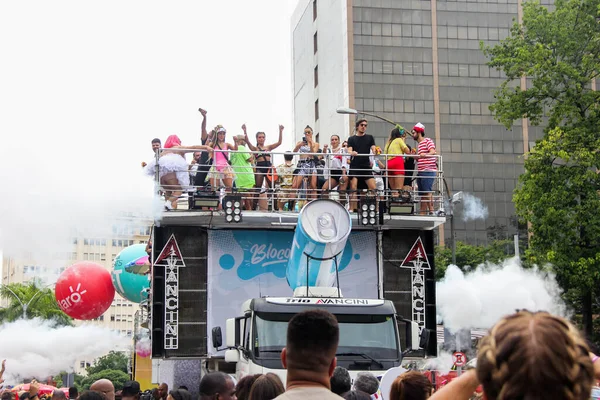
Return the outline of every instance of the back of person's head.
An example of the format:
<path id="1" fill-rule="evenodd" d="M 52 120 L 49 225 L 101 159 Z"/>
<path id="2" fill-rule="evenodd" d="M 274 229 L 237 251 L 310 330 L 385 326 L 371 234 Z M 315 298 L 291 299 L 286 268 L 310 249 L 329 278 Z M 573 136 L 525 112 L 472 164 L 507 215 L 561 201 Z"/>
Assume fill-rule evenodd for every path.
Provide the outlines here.
<path id="1" fill-rule="evenodd" d="M 259 376 L 252 385 L 249 395 L 249 400 L 270 400 L 275 398 L 281 394 L 284 393 L 285 389 L 283 384 L 280 378 L 276 375 L 272 373 L 267 373 L 267 374 Z"/>
<path id="2" fill-rule="evenodd" d="M 56 389 L 54 391 L 53 389 L 52 398 L 54 400 L 66 400 L 66 395 L 62 390 Z"/>
<path id="3" fill-rule="evenodd" d="M 1 400 L 13 400 L 15 399 L 15 395 L 13 392 L 9 391 L 4 391 L 1 396 Z"/>
<path id="4" fill-rule="evenodd" d="M 337 349 L 339 338 L 339 328 L 336 318 L 330 313 L 324 310 L 308 310 L 297 314 L 289 321 L 287 332 L 287 339 L 285 351 L 285 356 L 286 368 L 289 370 L 301 370 L 319 374 L 331 374 L 335 365 L 335 356 Z"/>
<path id="5" fill-rule="evenodd" d="M 256 374 L 252 375 L 247 375 L 241 378 L 237 383 L 235 389 L 236 396 L 238 400 L 248 400 L 251 388 L 256 379 L 262 375 L 260 374 Z"/>
<path id="6" fill-rule="evenodd" d="M 79 395 L 79 400 L 107 400 L 107 398 L 105 394 L 101 392 L 92 390 L 87 390 L 83 392 Z"/>
<path id="7" fill-rule="evenodd" d="M 294 155 L 290 153 L 292 152 L 289 152 L 289 151 L 285 153 L 284 156 L 285 161 L 292 161 L 294 156 Z"/>
<path id="8" fill-rule="evenodd" d="M 582 337 L 573 325 L 564 319 L 544 312 L 533 313 L 528 311 L 520 311 L 499 321 L 480 342 L 477 361 L 477 376 L 483 387 L 487 400 L 519 399 L 588 400 L 594 380 L 594 370 L 589 354 L 589 348 Z"/>
<path id="9" fill-rule="evenodd" d="M 200 399 L 208 398 L 212 398 L 219 393 L 222 394 L 226 393 L 227 389 L 227 382 L 232 379 L 226 374 L 222 372 L 211 372 L 203 376 L 201 380 L 199 389 L 200 395 Z"/>
<path id="10" fill-rule="evenodd" d="M 69 399 L 72 400 L 76 399 L 78 396 L 78 390 L 77 388 L 73 386 L 74 387 L 69 387 Z"/>
<path id="11" fill-rule="evenodd" d="M 378 391 L 379 387 L 379 382 L 376 376 L 369 372 L 361 372 L 358 373 L 354 383 L 354 389 L 364 392 L 370 395 L 374 394 Z"/>
<path id="12" fill-rule="evenodd" d="M 169 391 L 169 395 L 175 400 L 192 400 L 192 395 L 185 389 L 177 389 Z"/>
<path id="13" fill-rule="evenodd" d="M 351 378 L 349 373 L 347 369 L 343 367 L 337 366 L 334 370 L 333 374 L 330 379 L 331 391 L 336 394 L 341 395 L 351 390 Z"/>
<path id="14" fill-rule="evenodd" d="M 343 398 L 347 400 L 371 400 L 371 396 L 368 394 L 364 392 L 357 390 L 353 390 L 347 392 L 342 395 Z"/>
<path id="15" fill-rule="evenodd" d="M 426 400 L 431 396 L 433 385 L 425 375 L 418 371 L 408 371 L 398 376 L 392 383 L 388 400 Z"/>

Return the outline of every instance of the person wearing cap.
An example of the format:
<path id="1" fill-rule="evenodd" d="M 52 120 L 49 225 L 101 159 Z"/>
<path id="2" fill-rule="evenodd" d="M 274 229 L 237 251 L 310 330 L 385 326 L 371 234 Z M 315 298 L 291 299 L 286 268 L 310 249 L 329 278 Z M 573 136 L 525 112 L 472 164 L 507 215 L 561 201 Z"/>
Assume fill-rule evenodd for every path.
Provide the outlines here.
<path id="1" fill-rule="evenodd" d="M 243 196 L 244 200 L 243 201 L 246 210 L 253 210 L 252 206 L 253 202 L 252 197 L 249 193 L 255 184 L 254 170 L 252 164 L 254 158 L 253 154 L 249 153 L 246 146 L 245 135 L 238 135 L 233 137 L 238 149 L 236 152 L 231 153 L 231 164 L 236 177 L 236 188 L 242 192 L 246 192 Z"/>
<path id="2" fill-rule="evenodd" d="M 212 186 L 215 190 L 220 187 L 221 181 L 225 188 L 230 190 L 233 186 L 235 175 L 231 166 L 231 162 L 230 158 L 231 154 L 231 150 L 237 150 L 237 143 L 233 145 L 226 142 L 226 129 L 221 126 L 216 131 L 216 137 L 210 144 L 212 151 L 213 166 L 209 174 Z"/>
<path id="3" fill-rule="evenodd" d="M 121 400 L 139 400 L 141 391 L 139 382 L 135 381 L 127 381 L 123 386 L 123 390 L 121 390 Z"/>
<path id="4" fill-rule="evenodd" d="M 434 214 L 433 201 L 433 194 L 432 190 L 435 177 L 437 173 L 437 160 L 435 156 L 436 152 L 436 148 L 434 142 L 429 138 L 425 138 L 425 126 L 419 122 L 413 127 L 412 132 L 413 139 L 418 142 L 417 151 L 417 182 L 419 195 L 421 196 L 420 211 L 421 215 Z"/>

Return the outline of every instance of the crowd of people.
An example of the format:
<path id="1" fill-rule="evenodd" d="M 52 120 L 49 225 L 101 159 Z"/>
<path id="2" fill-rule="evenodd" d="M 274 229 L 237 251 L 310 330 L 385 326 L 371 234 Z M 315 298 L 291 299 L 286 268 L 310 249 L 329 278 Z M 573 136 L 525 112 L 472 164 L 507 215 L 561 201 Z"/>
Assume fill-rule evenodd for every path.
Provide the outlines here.
<path id="1" fill-rule="evenodd" d="M 479 344 L 476 366 L 435 392 L 430 380 L 420 371 L 404 372 L 395 378 L 389 390 L 383 393 L 378 378 L 368 372 L 360 372 L 352 382 L 348 370 L 336 366 L 336 354 L 340 335 L 338 323 L 334 315 L 324 310 L 315 309 L 299 312 L 288 323 L 285 346 L 281 352 L 281 363 L 287 374 L 285 385 L 276 374 L 270 373 L 245 376 L 237 382 L 229 375 L 222 372 L 212 372 L 203 375 L 199 387 L 199 400 L 247 400 L 374 399 L 401 400 L 468 400 L 482 398 L 489 400 L 512 400 L 517 399 L 540 400 L 588 400 L 600 377 L 600 358 L 591 352 L 586 340 L 569 321 L 545 312 L 519 311 L 502 319 L 494 325 Z M 80 395 L 74 387 L 69 392 L 70 400 L 146 400 L 138 382 L 129 381 L 116 394 L 114 384 L 105 378 L 95 382 Z M 147 400 L 193 400 L 190 391 L 184 386 L 170 392 L 164 383 L 151 393 Z M 2 400 L 41 400 L 38 382 L 32 381 L 27 391 L 18 394 L 8 390 L 1 392 Z M 50 400 L 66 400 L 65 392 L 56 389 L 50 396 Z"/>
<path id="2" fill-rule="evenodd" d="M 591 398 L 592 388 L 600 378 L 600 358 L 591 352 L 585 340 L 573 325 L 565 319 L 543 312 L 519 311 L 497 322 L 479 346 L 476 367 L 466 372 L 436 392 L 430 380 L 421 371 L 408 371 L 396 377 L 384 398 L 388 400 L 468 400 L 472 399 L 503 400 L 527 399 L 532 400 L 552 399 L 557 400 L 587 400 Z M 353 383 L 347 370 L 336 366 L 336 354 L 339 337 L 338 323 L 334 315 L 322 310 L 310 310 L 295 315 L 288 324 L 286 345 L 281 354 L 282 365 L 287 371 L 286 387 L 274 374 L 245 376 L 235 386 L 231 377 L 219 372 L 208 374 L 202 379 L 200 400 L 220 398 L 225 399 L 281 400 L 338 399 L 380 399 L 382 395 L 379 381 L 373 374 L 366 372 L 359 373 Z"/>
<path id="3" fill-rule="evenodd" d="M 282 145 L 284 126 L 279 124 L 278 141 L 268 142 L 266 132 L 258 131 L 251 140 L 245 124 L 241 127 L 242 134 L 235 135 L 228 141 L 226 128 L 219 124 L 211 130 L 207 131 L 207 111 L 199 108 L 202 117 L 200 145 L 183 145 L 176 135 L 169 136 L 163 146 L 158 138 L 152 139 L 152 147 L 155 157 L 148 163 L 141 163 L 148 175 L 156 177 L 158 161 L 158 176 L 165 198 L 165 210 L 176 209 L 177 200 L 185 193 L 205 190 L 230 192 L 234 190 L 244 196 L 243 208 L 249 210 L 298 210 L 304 201 L 323 197 L 344 201 L 350 211 L 356 211 L 358 194 L 366 190 L 381 196 L 387 192 L 392 199 L 412 190 L 415 182 L 421 201 L 420 214 L 434 214 L 433 185 L 438 170 L 435 143 L 425 134 L 425 126 L 420 123 L 415 124 L 409 135 L 415 142 L 414 148 L 407 144 L 408 132 L 398 124 L 390 133 L 383 150 L 376 145 L 374 137 L 367 133 L 368 121 L 360 117 L 355 123 L 354 134 L 345 140 L 336 134 L 331 135 L 328 145 L 318 143 L 310 126 L 305 127 L 302 139 L 291 149 L 284 152 L 284 162 L 274 166 L 274 151 Z M 191 163 L 186 162 L 186 153 L 193 153 Z"/>
<path id="4" fill-rule="evenodd" d="M 6 364 L 3 361 L 0 376 L 1 399 L 4 400 L 118 400 L 192 400 L 192 396 L 187 387 L 181 385 L 178 389 L 169 391 L 168 383 L 161 383 L 157 388 L 143 392 L 138 381 L 126 381 L 121 389 L 117 391 L 113 383 L 107 379 L 100 379 L 92 383 L 88 389 L 80 393 L 75 386 L 68 388 L 68 393 L 62 389 L 56 389 L 48 393 L 41 393 L 40 389 L 41 385 L 36 379 L 32 379 L 27 385 L 26 390 L 17 391 L 10 388 L 6 389 L 2 388 L 3 379 L 2 378 Z"/>

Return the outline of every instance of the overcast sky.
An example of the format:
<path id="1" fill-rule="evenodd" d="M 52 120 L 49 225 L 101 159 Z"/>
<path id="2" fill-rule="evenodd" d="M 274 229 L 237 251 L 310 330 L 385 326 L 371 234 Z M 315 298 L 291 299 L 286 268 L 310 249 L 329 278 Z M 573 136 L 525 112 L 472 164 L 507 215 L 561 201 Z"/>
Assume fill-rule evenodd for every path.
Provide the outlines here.
<path id="1" fill-rule="evenodd" d="M 47 242 L 61 223 L 61 230 L 95 222 L 80 219 L 97 213 L 98 208 L 117 211 L 124 208 L 147 207 L 142 202 L 151 190 L 148 179 L 141 175 L 140 162 L 151 157 L 150 140 L 156 136 L 163 140 L 170 134 L 177 133 L 185 144 L 200 144 L 200 107 L 208 109 L 208 127 L 221 123 L 228 129 L 228 142 L 245 122 L 250 134 L 263 129 L 267 134 L 267 143 L 276 140 L 278 124 L 283 124 L 289 136 L 280 151 L 290 150 L 292 140 L 292 102 L 290 40 L 290 17 L 298 0 L 266 0 L 122 1 L 4 1 L 0 3 L 0 128 L 2 135 L 0 163 L 0 247 L 6 254 L 14 246 L 29 247 L 32 243 Z"/>

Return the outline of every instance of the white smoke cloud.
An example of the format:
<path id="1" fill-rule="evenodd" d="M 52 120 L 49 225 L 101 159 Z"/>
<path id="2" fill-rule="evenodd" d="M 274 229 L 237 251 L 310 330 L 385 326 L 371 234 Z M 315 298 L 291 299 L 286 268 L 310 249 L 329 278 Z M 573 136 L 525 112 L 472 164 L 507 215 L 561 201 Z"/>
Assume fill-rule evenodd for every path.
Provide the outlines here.
<path id="1" fill-rule="evenodd" d="M 21 382 L 23 378 L 35 377 L 41 379 L 57 374 L 63 371 L 70 371 L 78 360 L 91 360 L 104 355 L 113 350 L 131 350 L 131 339 L 120 335 L 115 331 L 89 324 L 73 327 L 55 327 L 52 321 L 37 319 L 30 319 L 17 321 L 0 325 L 0 353 L 2 358 L 7 360 L 6 365 L 5 379 L 7 384 L 15 384 Z"/>
<path id="2" fill-rule="evenodd" d="M 444 279 L 437 284 L 437 310 L 447 328 L 453 333 L 463 328 L 489 328 L 504 316 L 514 313 L 518 309 L 527 309 L 531 311 L 539 311 L 544 310 L 556 315 L 567 316 L 566 306 L 560 297 L 561 291 L 553 274 L 534 269 L 523 269 L 517 258 L 510 258 L 500 265 L 494 265 L 490 263 L 477 267 L 473 272 L 463 273 L 456 265 L 450 265 L 447 270 Z"/>
<path id="3" fill-rule="evenodd" d="M 425 370 L 434 370 L 440 372 L 443 376 L 450 372 L 454 365 L 453 355 L 450 352 L 440 351 L 436 358 L 432 358 L 427 360 L 423 368 Z"/>
<path id="4" fill-rule="evenodd" d="M 462 218 L 465 222 L 473 220 L 482 219 L 486 219 L 489 214 L 488 207 L 484 205 L 482 200 L 468 193 L 463 192 L 463 205 Z"/>

